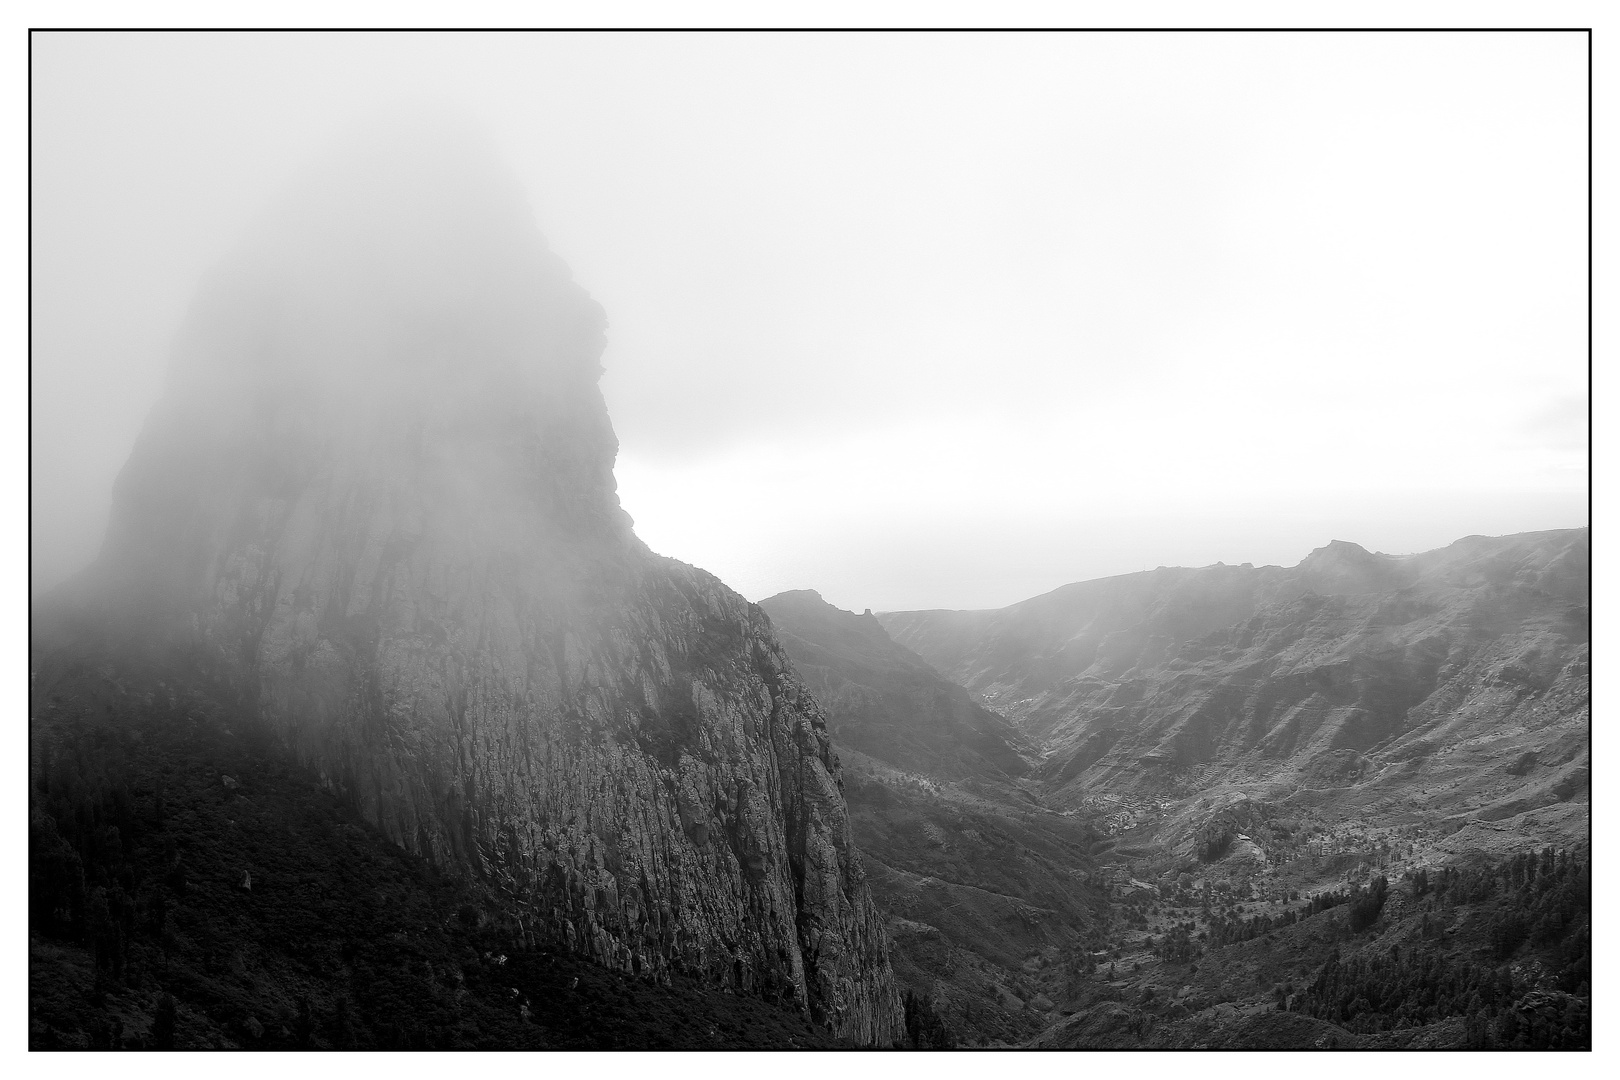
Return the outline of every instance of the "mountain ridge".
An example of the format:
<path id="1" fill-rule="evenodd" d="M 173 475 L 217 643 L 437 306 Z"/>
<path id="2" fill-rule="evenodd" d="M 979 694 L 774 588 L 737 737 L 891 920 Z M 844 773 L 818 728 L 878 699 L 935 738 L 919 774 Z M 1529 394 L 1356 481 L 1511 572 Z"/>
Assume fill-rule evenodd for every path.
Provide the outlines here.
<path id="1" fill-rule="evenodd" d="M 1246 782 L 1356 776 L 1368 768 L 1355 762 L 1396 758 L 1436 766 L 1448 756 L 1484 763 L 1529 752 L 1568 760 L 1571 783 L 1584 783 L 1584 733 L 1589 723 L 1589 530 L 1574 529 L 1460 540 L 1444 548 L 1405 557 L 1380 556 L 1340 541 L 1318 549 L 1295 567 L 1212 567 L 1159 570 L 1069 585 L 994 612 L 885 612 L 877 617 L 893 636 L 1013 720 L 1048 755 L 1040 775 L 1054 793 L 1064 788 L 1175 794 L 1185 792 L 1194 772 Z M 1421 753 L 1442 738 L 1468 748 L 1503 723 L 1519 725 L 1490 752 Z M 1512 804 L 1511 784 L 1496 795 Z"/>

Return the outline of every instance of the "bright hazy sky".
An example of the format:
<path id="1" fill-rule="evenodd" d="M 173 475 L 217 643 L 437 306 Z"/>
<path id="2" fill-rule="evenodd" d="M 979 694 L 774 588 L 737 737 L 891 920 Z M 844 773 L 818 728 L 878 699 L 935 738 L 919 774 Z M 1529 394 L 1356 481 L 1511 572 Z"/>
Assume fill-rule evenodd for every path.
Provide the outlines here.
<path id="1" fill-rule="evenodd" d="M 604 389 L 620 440 L 620 496 L 653 549 L 708 568 L 751 599 L 803 587 L 851 609 L 1000 606 L 1074 580 L 1174 564 L 1294 562 L 1333 538 L 1392 552 L 1431 549 L 1463 535 L 1586 525 L 1586 38 L 1579 34 L 814 36 L 140 36 L 34 36 L 32 179 L 32 587 L 37 594 L 90 562 L 105 527 L 111 486 L 160 387 L 169 347 L 200 277 L 295 170 L 347 126 L 407 99 L 455 103 L 491 132 L 528 189 L 543 231 L 610 318 Z"/>

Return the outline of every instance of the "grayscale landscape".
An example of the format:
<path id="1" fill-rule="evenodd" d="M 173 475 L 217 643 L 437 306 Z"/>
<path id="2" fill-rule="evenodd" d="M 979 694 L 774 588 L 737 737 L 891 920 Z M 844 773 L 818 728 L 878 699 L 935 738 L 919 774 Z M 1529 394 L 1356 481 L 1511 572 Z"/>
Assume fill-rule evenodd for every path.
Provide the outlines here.
<path id="1" fill-rule="evenodd" d="M 901 37 L 34 35 L 34 547 L 29 653 L 29 1048 L 39 1050 L 1591 1049 L 1591 595 L 1585 331 L 1584 68 L 1511 116 L 1492 111 L 1504 52 L 1533 74 L 1586 51 L 1584 34 L 1454 38 L 1455 56 L 1431 58 L 1420 35 Z M 1355 230 L 1283 272 L 1294 225 L 1199 149 L 1326 174 L 1350 135 L 1316 132 L 1279 157 L 1199 111 L 1187 83 L 1148 104 L 1107 104 L 1143 64 L 1232 72 L 1227 108 L 1282 109 L 1272 83 L 1338 99 L 1311 71 L 1385 63 L 1398 93 L 1342 106 L 1372 128 L 1407 111 L 1458 109 L 1422 73 L 1456 62 L 1486 102 L 1401 190 L 1403 249 L 1379 254 L 1388 290 L 1350 260 Z M 1470 169 L 1475 136 L 1494 153 L 1546 150 L 1507 178 L 1495 258 L 1471 271 L 1525 299 L 1486 318 L 1475 278 L 1416 299 L 1398 286 L 1447 259 L 1446 168 Z M 1325 234 L 1384 210 L 1298 176 L 1299 216 Z M 1221 302 L 1315 272 L 1309 319 Z M 426 56 L 464 92 L 401 102 L 399 78 Z M 259 133 L 210 134 L 208 87 L 264 121 Z M 643 81 L 570 105 L 557 86 L 646 64 Z M 149 171 L 174 190 L 140 214 L 105 201 Z M 118 72 L 145 126 L 119 142 Z M 994 164 L 1002 116 L 1028 139 Z M 203 221 L 154 251 L 149 229 Z M 1375 176 L 1407 145 L 1378 135 Z M 336 90 L 351 59 L 372 90 Z M 325 86 L 342 123 L 311 120 Z"/>

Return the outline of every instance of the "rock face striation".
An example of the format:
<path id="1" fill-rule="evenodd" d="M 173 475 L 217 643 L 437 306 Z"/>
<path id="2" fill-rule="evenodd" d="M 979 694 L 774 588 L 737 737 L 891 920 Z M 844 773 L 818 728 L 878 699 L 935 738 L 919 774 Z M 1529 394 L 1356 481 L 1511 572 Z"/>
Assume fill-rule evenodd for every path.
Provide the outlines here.
<path id="1" fill-rule="evenodd" d="M 618 505 L 612 469 L 617 445 L 598 386 L 605 316 L 543 243 L 519 190 L 484 144 L 451 126 L 412 124 L 364 135 L 302 177 L 207 284 L 187 319 L 166 389 L 116 487 L 113 521 L 99 562 L 58 604 L 75 612 L 56 621 L 201 657 L 307 762 L 400 846 L 504 887 L 528 935 L 618 969 L 655 977 L 677 971 L 802 1008 L 843 1039 L 887 1046 L 903 1027 L 881 920 L 868 894 L 823 716 L 758 609 L 707 573 L 649 552 Z"/>

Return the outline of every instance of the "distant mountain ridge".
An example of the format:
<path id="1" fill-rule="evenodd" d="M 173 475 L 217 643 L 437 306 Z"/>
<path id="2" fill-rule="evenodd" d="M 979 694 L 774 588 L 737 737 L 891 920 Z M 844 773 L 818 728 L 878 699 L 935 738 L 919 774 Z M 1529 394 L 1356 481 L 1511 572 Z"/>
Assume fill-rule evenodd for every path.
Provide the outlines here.
<path id="1" fill-rule="evenodd" d="M 1010 718 L 1047 752 L 1040 775 L 1060 804 L 1096 790 L 1175 793 L 1220 776 L 1334 787 L 1369 780 L 1394 761 L 1430 761 L 1485 769 L 1531 752 L 1548 764 L 1530 776 L 1490 788 L 1497 811 L 1584 791 L 1589 720 L 1590 531 L 1584 528 L 1492 538 L 1471 536 L 1439 550 L 1406 557 L 1378 555 L 1339 540 L 1316 550 L 1296 566 L 1173 568 L 1077 583 L 999 610 L 887 612 L 876 616 L 892 636 Z"/>

